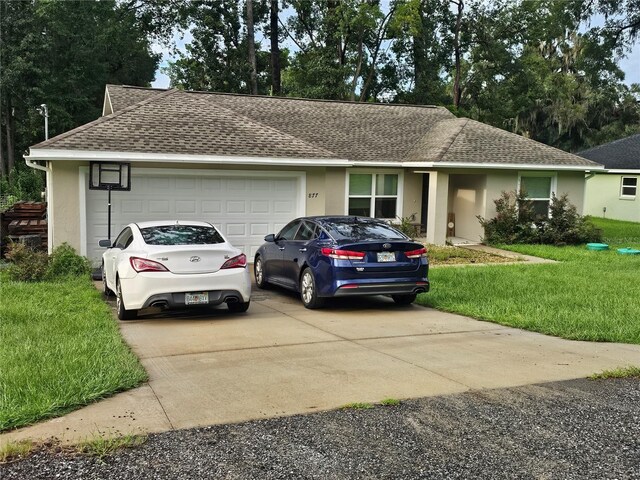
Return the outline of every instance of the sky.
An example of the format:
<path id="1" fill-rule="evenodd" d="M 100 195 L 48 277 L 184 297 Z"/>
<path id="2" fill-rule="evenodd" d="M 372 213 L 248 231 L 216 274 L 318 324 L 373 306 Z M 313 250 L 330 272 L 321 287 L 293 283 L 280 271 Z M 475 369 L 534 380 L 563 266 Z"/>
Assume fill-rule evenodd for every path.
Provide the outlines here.
<path id="1" fill-rule="evenodd" d="M 636 83 L 640 84 L 640 39 L 633 46 L 627 57 L 621 59 L 619 65 L 625 74 L 625 83 L 629 85 Z M 169 88 L 169 77 L 160 70 L 167 66 L 168 62 L 175 59 L 170 53 L 168 48 L 159 44 L 154 44 L 153 47 L 154 52 L 163 54 L 160 67 L 156 73 L 156 77 L 154 82 L 152 82 L 152 86 L 158 88 Z M 179 32 L 174 35 L 174 42 L 179 50 L 184 51 L 186 46 L 192 39 L 191 32 L 187 31 L 183 34 Z"/>

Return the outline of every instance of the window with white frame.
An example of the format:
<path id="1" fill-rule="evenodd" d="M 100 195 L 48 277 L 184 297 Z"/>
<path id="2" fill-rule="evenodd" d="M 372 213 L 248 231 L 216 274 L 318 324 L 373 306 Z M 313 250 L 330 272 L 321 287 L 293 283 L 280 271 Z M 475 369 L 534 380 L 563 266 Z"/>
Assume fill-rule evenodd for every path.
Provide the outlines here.
<path id="1" fill-rule="evenodd" d="M 620 196 L 623 198 L 635 198 L 637 193 L 638 183 L 638 177 L 624 177 L 624 175 L 621 179 L 621 189 Z"/>
<path id="2" fill-rule="evenodd" d="M 372 217 L 386 219 L 395 219 L 398 215 L 398 210 L 399 204 L 398 193 L 399 175 L 387 173 L 353 173 L 349 172 L 348 179 L 348 214 L 352 215 Z"/>
<path id="3" fill-rule="evenodd" d="M 528 199 L 532 201 L 533 208 L 535 216 L 545 217 L 549 217 L 549 210 L 552 196 L 555 192 L 555 176 L 552 174 L 526 173 L 520 175 L 519 184 L 519 190 L 525 192 Z"/>

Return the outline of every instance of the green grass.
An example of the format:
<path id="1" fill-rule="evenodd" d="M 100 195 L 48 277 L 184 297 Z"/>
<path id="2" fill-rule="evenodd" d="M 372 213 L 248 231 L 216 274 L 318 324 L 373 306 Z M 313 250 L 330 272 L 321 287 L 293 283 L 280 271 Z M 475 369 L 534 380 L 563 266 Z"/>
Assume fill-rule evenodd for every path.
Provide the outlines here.
<path id="1" fill-rule="evenodd" d="M 115 392 L 135 387 L 146 379 L 146 374 L 139 362 L 123 341 L 110 311 L 98 292 L 88 280 L 81 279 L 56 282 L 25 283 L 8 281 L 6 275 L 1 275 L 0 281 L 0 431 L 27 425 L 49 417 L 58 416 Z"/>
<path id="2" fill-rule="evenodd" d="M 424 305 L 505 325 L 570 339 L 640 344 L 640 256 L 619 255 L 615 250 L 616 244 L 640 232 L 640 224 L 621 225 L 608 220 L 603 233 L 611 239 L 612 251 L 588 251 L 585 246 L 571 247 L 559 247 L 535 245 L 508 246 L 509 250 L 561 261 L 557 264 L 490 266 L 480 268 L 462 267 L 454 269 L 434 269 L 430 271 L 431 292 L 419 296 L 418 302 Z M 624 243 L 625 246 L 640 247 L 640 234 L 637 243 Z"/>
<path id="3" fill-rule="evenodd" d="M 640 223 L 625 221 L 614 220 L 596 217 L 589 217 L 589 220 L 598 228 L 603 230 L 603 241 L 607 243 L 625 246 L 628 244 L 640 244 Z"/>
<path id="4" fill-rule="evenodd" d="M 393 398 L 388 398 L 381 401 L 380 404 L 384 406 L 396 406 L 401 404 L 400 400 Z"/>
<path id="5" fill-rule="evenodd" d="M 138 447 L 144 444 L 147 440 L 147 435 L 140 435 L 128 434 L 115 437 L 104 437 L 100 435 L 80 443 L 76 446 L 76 450 L 81 453 L 97 457 L 101 459 L 106 456 L 110 455 L 121 449 Z"/>
<path id="6" fill-rule="evenodd" d="M 617 378 L 640 377 L 640 367 L 627 367 L 604 371 L 600 373 L 592 375 L 588 378 L 593 379 L 602 379 Z"/>
<path id="7" fill-rule="evenodd" d="M 17 459 L 24 458 L 35 448 L 35 444 L 30 440 L 22 440 L 15 442 L 10 442 L 1 447 L 0 448 L 0 464 L 9 462 Z"/>
<path id="8" fill-rule="evenodd" d="M 345 409 L 371 409 L 375 407 L 372 403 L 358 402 L 354 402 L 345 405 L 340 408 Z"/>

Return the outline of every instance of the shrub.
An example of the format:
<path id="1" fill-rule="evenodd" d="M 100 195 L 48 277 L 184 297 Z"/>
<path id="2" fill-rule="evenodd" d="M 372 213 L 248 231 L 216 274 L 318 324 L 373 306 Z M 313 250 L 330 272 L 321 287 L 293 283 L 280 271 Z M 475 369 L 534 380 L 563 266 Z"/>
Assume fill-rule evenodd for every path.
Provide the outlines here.
<path id="1" fill-rule="evenodd" d="M 496 208 L 496 216 L 488 221 L 478 215 L 478 218 L 485 231 L 485 242 L 492 244 L 502 244 L 537 243 L 559 245 L 573 245 L 601 240 L 601 232 L 584 217 L 579 215 L 575 206 L 570 203 L 566 194 L 559 197 L 552 195 L 550 206 L 550 218 L 541 218 L 535 215 L 531 201 L 526 198 L 526 191 L 517 192 L 502 192 L 501 197 L 494 201 Z"/>
<path id="2" fill-rule="evenodd" d="M 417 226 L 412 223 L 415 220 L 415 213 L 405 217 L 397 217 L 400 223 L 394 223 L 393 226 L 395 228 L 409 237 L 412 238 L 418 237 L 420 232 Z"/>
<path id="3" fill-rule="evenodd" d="M 11 279 L 17 281 L 40 281 L 44 279 L 47 274 L 48 266 L 48 257 L 46 253 L 41 251 L 37 251 L 21 243 L 13 243 L 9 245 L 6 258 L 12 262 L 7 269 L 8 274 Z"/>
<path id="4" fill-rule="evenodd" d="M 503 191 L 499 199 L 494 200 L 496 208 L 496 217 L 486 221 L 481 215 L 477 217 L 485 231 L 485 241 L 490 244 L 536 243 L 536 236 L 535 215 L 532 202 L 527 199 L 524 191 L 516 192 L 505 192 Z"/>
<path id="5" fill-rule="evenodd" d="M 88 276 L 91 272 L 91 266 L 89 260 L 85 257 L 79 255 L 69 244 L 65 242 L 54 249 L 49 259 L 49 266 L 47 276 L 52 279 L 73 276 Z"/>

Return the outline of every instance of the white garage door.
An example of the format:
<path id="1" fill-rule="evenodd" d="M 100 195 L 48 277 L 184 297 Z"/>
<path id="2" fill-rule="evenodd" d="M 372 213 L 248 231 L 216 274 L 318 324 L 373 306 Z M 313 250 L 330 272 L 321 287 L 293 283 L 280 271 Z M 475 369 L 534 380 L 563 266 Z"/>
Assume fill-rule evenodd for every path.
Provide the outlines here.
<path id="1" fill-rule="evenodd" d="M 270 173 L 259 174 L 253 173 L 222 172 L 214 175 L 185 175 L 183 170 L 172 175 L 160 174 L 149 175 L 132 171 L 131 192 L 112 191 L 112 206 L 111 239 L 115 238 L 125 225 L 129 223 L 152 220 L 172 220 L 176 219 L 208 221 L 215 225 L 231 243 L 252 258 L 258 247 L 263 243 L 265 234 L 275 233 L 293 218 L 304 215 L 304 205 L 300 205 L 302 182 L 300 176 L 274 176 Z M 86 222 L 87 256 L 95 263 L 99 263 L 103 250 L 98 245 L 98 240 L 107 238 L 107 192 L 86 189 Z"/>

